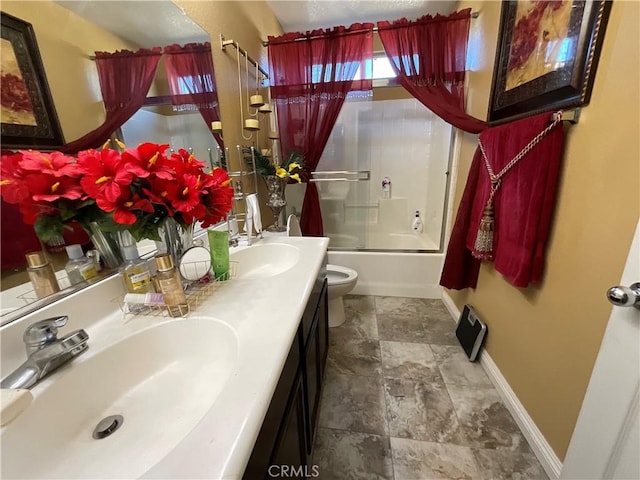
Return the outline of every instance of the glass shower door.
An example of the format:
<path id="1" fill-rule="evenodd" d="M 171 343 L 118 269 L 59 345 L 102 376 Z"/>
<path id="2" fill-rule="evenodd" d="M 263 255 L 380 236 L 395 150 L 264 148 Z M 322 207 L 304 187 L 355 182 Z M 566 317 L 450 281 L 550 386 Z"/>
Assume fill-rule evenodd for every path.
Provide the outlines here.
<path id="1" fill-rule="evenodd" d="M 330 238 L 330 249 L 367 249 L 369 227 L 375 214 L 375 208 L 370 199 L 370 181 L 371 151 L 368 146 L 371 140 L 369 124 L 371 120 L 370 114 L 372 102 L 369 97 L 366 99 L 348 100 L 344 104 L 313 177 L 318 189 L 325 236 Z"/>

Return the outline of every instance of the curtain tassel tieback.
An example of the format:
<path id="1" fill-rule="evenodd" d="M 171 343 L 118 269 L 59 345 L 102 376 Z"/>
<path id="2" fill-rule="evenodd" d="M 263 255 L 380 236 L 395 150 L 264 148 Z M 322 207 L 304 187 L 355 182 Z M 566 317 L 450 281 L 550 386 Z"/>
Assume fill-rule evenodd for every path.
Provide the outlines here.
<path id="1" fill-rule="evenodd" d="M 492 181 L 491 188 L 491 193 L 483 212 L 479 225 L 473 252 L 474 257 L 486 260 L 493 260 L 493 241 L 495 220 L 494 215 L 493 198 L 500 184 L 499 178 L 496 182 Z"/>
<path id="2" fill-rule="evenodd" d="M 481 151 L 491 184 L 489 197 L 483 212 L 479 225 L 473 249 L 471 253 L 476 258 L 483 260 L 493 260 L 494 256 L 494 236 L 495 228 L 494 197 L 501 184 L 502 179 L 507 172 L 514 166 L 541 141 L 543 137 L 557 125 L 562 121 L 562 112 L 553 113 L 551 124 L 537 135 L 497 174 L 494 173 L 481 140 L 479 140 L 478 144 Z"/>

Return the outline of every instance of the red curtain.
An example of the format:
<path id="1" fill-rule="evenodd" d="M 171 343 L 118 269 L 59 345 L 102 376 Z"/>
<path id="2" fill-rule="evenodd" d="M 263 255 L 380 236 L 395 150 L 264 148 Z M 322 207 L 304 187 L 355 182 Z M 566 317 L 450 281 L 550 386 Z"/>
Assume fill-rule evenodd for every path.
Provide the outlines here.
<path id="1" fill-rule="evenodd" d="M 370 67 L 364 63 L 369 59 L 369 65 L 373 55 L 373 24 L 355 24 L 348 28 L 341 26 L 331 29 L 300 33 L 288 33 L 278 37 L 269 37 L 269 57 L 271 76 L 271 97 L 277 106 L 278 122 L 283 156 L 286 158 L 291 150 L 303 153 L 306 174 L 304 180 L 308 182 L 301 213 L 301 229 L 305 235 L 323 236 L 323 227 L 318 194 L 315 184 L 308 181 L 310 172 L 315 170 L 345 99 L 350 91 L 372 90 L 372 78 L 354 80 L 357 71 L 365 72 Z"/>
<path id="2" fill-rule="evenodd" d="M 210 132 L 211 122 L 220 120 L 218 97 L 215 87 L 213 63 L 210 42 L 204 43 L 193 43 L 182 46 L 176 44 L 164 47 L 165 59 L 165 66 L 168 79 L 172 103 L 177 111 L 188 110 L 198 110 L 206 123 Z M 223 147 L 222 138 L 217 134 L 213 134 L 218 144 Z"/>
<path id="3" fill-rule="evenodd" d="M 464 85 L 467 47 L 471 9 L 466 9 L 447 16 L 436 15 L 435 17 L 428 15 L 414 21 L 403 19 L 392 22 L 384 21 L 378 22 L 378 32 L 384 48 L 401 85 L 429 109 L 448 123 L 466 132 L 478 133 L 487 128 L 486 123 L 465 113 L 464 96 Z"/>
<path id="4" fill-rule="evenodd" d="M 155 75 L 161 52 L 160 46 L 152 49 L 141 49 L 136 52 L 125 50 L 112 53 L 96 52 L 96 63 L 103 100 L 106 112 L 106 119 L 102 125 L 79 139 L 69 143 L 58 149 L 64 153 L 76 153 L 81 150 L 100 147 L 111 135 L 115 131 L 140 109 L 143 104 Z"/>

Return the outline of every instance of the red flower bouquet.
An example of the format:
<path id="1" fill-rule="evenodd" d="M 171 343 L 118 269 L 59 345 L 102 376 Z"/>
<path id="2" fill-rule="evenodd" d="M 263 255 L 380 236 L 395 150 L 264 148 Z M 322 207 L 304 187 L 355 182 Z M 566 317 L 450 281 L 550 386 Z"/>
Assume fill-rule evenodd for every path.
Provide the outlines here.
<path id="1" fill-rule="evenodd" d="M 84 226 L 89 222 L 97 222 L 104 231 L 128 230 L 137 241 L 145 238 L 159 240 L 158 229 L 168 217 L 172 217 L 184 227 L 199 221 L 204 228 L 223 220 L 231 209 L 233 193 L 227 173 L 218 167 L 208 174 L 204 169 L 205 164 L 195 158 L 184 149 L 166 156 L 167 145 L 144 143 L 135 148 L 120 151 L 104 147 L 100 150 L 87 150 L 78 153 L 77 159 L 57 152 L 49 153 L 25 151 L 2 157 L 0 193 L 6 202 L 18 204 L 26 224 L 33 224 L 37 235 L 44 241 L 62 233 L 64 226 L 74 219 Z"/>

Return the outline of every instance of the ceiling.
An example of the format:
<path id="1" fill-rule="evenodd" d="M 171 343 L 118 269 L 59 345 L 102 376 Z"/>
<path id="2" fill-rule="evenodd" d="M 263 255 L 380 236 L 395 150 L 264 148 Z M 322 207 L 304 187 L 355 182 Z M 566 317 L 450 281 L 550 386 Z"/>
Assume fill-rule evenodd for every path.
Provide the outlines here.
<path id="1" fill-rule="evenodd" d="M 302 32 L 319 28 L 330 28 L 337 25 L 348 26 L 353 23 L 362 22 L 374 22 L 382 20 L 388 20 L 392 21 L 404 17 L 413 20 L 427 14 L 433 15 L 437 13 L 448 14 L 455 11 L 458 2 L 441 0 L 266 0 L 280 22 L 285 32 L 298 31 Z"/>
<path id="2" fill-rule="evenodd" d="M 207 33 L 186 15 L 184 11 L 170 0 L 146 0 L 142 1 L 120 0 L 53 0 L 58 4 L 99 26 L 140 47 L 162 46 L 173 43 L 205 42 L 210 40 Z M 457 0 L 266 0 L 282 26 L 285 32 L 304 31 L 362 22 L 375 22 L 381 20 L 395 20 L 402 17 L 414 19 L 427 14 L 447 14 L 456 10 Z M 148 28 L 140 28 L 140 20 L 143 19 Z"/>
<path id="3" fill-rule="evenodd" d="M 55 0 L 56 3 L 91 22 L 140 47 L 147 48 L 175 43 L 183 44 L 193 42 L 204 42 L 209 41 L 209 36 L 203 29 L 187 16 L 182 9 L 169 0 L 152 0 L 138 1 L 116 0 L 103 1 L 89 0 Z M 141 19 L 144 19 L 145 28 L 140 27 Z"/>

